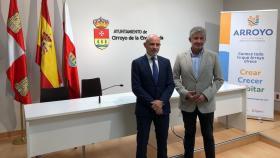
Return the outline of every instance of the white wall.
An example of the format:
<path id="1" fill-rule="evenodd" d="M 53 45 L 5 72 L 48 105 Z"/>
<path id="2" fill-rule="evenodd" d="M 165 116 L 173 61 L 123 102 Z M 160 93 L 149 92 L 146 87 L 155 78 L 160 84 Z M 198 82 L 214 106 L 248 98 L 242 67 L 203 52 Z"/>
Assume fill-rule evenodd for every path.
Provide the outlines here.
<path id="1" fill-rule="evenodd" d="M 111 40 L 109 47 L 102 51 L 96 48 L 93 42 L 93 27 L 92 20 L 101 16 L 110 21 L 109 29 L 112 36 L 114 29 L 144 29 L 151 33 L 156 33 L 164 36 L 160 53 L 161 55 L 170 58 L 173 65 L 176 54 L 187 49 L 190 46 L 187 39 L 189 30 L 194 26 L 198 25 L 205 26 L 209 32 L 207 47 L 212 49 L 217 50 L 218 46 L 218 35 L 219 13 L 222 9 L 223 4 L 222 0 L 213 0 L 209 1 L 201 0 L 120 0 L 105 0 L 101 1 L 93 0 L 68 0 L 74 36 L 76 42 L 77 60 L 80 80 L 86 78 L 100 77 L 103 88 L 118 83 L 122 83 L 126 86 L 122 88 L 115 88 L 104 92 L 105 94 L 112 93 L 126 92 L 131 90 L 130 77 L 130 65 L 132 60 L 137 57 L 144 55 L 145 51 L 143 45 L 143 41 L 115 41 Z M 13 106 L 13 101 L 5 95 L 6 72 L 7 52 L 7 39 L 6 24 L 9 5 L 9 0 L 0 0 L 0 7 L 0 83 L 0 133 L 19 129 L 19 107 L 17 103 Z M 19 10 L 23 24 L 23 28 L 27 51 L 29 76 L 30 76 L 32 98 L 34 102 L 38 102 L 39 98 L 39 68 L 35 63 L 35 57 L 37 37 L 37 29 L 40 13 L 41 1 L 37 0 L 18 0 Z M 50 16 L 55 38 L 57 56 L 59 64 L 60 74 L 62 74 L 61 68 L 62 44 L 62 10 L 64 0 L 48 0 Z"/>
<path id="2" fill-rule="evenodd" d="M 279 42 L 280 37 L 280 22 L 279 24 L 280 18 L 280 1 L 278 0 L 225 0 L 223 6 L 224 4 L 224 11 L 229 11 L 248 10 L 257 10 L 274 9 L 278 9 L 278 19 L 277 38 Z M 275 91 L 280 91 L 280 75 L 279 71 L 280 65 L 280 46 L 278 41 L 277 43 L 276 54 L 276 63 L 275 82 Z M 278 111 L 280 111 L 280 102 L 275 102 L 275 109 Z"/>

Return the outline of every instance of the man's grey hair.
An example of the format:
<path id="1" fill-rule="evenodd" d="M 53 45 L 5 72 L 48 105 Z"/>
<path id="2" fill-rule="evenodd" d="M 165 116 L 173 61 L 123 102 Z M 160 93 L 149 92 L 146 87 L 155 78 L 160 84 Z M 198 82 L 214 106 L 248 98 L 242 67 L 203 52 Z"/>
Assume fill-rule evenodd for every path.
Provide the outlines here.
<path id="1" fill-rule="evenodd" d="M 160 37 L 158 35 L 154 34 L 149 34 L 146 39 L 144 43 L 148 43 L 151 39 L 151 38 L 156 37 L 160 39 Z"/>
<path id="2" fill-rule="evenodd" d="M 193 27 L 190 31 L 189 38 L 191 38 L 194 34 L 198 33 L 202 33 L 204 36 L 206 40 L 206 32 L 205 28 L 204 28 L 200 26 L 195 26 L 197 27 Z"/>

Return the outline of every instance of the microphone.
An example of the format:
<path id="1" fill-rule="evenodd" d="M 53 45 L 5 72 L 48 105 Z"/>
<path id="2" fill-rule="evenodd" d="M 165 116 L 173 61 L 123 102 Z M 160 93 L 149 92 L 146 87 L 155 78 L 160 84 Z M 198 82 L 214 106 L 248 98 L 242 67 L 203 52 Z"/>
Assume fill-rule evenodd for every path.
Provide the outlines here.
<path id="1" fill-rule="evenodd" d="M 125 85 L 121 84 L 114 84 L 116 85 L 112 85 L 101 90 L 102 92 L 108 89 L 115 87 L 123 87 Z M 101 102 L 101 97 L 100 95 L 98 99 L 100 105 Z"/>
<path id="2" fill-rule="evenodd" d="M 119 87 L 117 86 L 122 87 L 125 85 L 121 84 L 117 84 L 110 86 L 103 89 L 101 90 L 104 91 L 111 88 L 115 87 Z"/>

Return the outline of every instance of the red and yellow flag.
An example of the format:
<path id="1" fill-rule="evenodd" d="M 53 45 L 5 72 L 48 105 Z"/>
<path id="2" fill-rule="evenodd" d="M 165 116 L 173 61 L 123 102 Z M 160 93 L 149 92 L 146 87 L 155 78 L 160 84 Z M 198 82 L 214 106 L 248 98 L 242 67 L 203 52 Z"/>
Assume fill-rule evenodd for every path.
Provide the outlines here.
<path id="1" fill-rule="evenodd" d="M 41 14 L 39 23 L 38 38 L 37 44 L 36 59 L 36 63 L 40 66 L 41 76 L 41 88 L 55 88 L 60 87 L 61 83 L 61 81 L 58 70 L 57 64 L 55 47 L 52 28 L 50 19 L 48 11 L 47 0 L 42 0 L 41 10 Z"/>
<path id="2" fill-rule="evenodd" d="M 29 83 L 27 75 L 27 68 L 26 61 L 25 48 L 22 27 L 21 22 L 16 0 L 10 0 L 10 4 L 7 23 L 8 40 L 9 62 L 9 66 L 6 72 L 7 73 L 7 77 L 10 83 L 11 84 L 7 84 L 7 90 L 13 94 L 11 95 L 14 95 L 15 100 L 19 101 L 20 103 L 27 104 L 31 103 L 31 96 L 29 88 Z"/>

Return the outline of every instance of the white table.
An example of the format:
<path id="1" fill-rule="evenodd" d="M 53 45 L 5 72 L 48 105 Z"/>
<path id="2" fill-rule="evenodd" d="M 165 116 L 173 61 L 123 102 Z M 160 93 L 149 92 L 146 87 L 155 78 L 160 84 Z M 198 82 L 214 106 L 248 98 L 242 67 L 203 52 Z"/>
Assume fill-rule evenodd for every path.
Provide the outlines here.
<path id="1" fill-rule="evenodd" d="M 27 157 L 29 158 L 35 156 L 80 146 L 120 137 L 131 135 L 136 133 L 136 122 L 134 112 L 136 97 L 130 92 L 128 93 L 124 93 L 102 96 L 102 103 L 98 105 L 98 97 L 94 97 L 42 103 L 36 103 L 24 106 L 26 125 L 27 147 Z M 224 84 L 218 93 L 216 99 L 217 105 L 217 109 L 214 116 L 217 117 L 229 126 L 243 130 L 246 130 L 246 87 L 228 84 Z M 170 117 L 170 126 L 182 124 L 182 117 L 177 105 L 179 94 L 174 90 L 171 100 L 172 111 Z"/>

